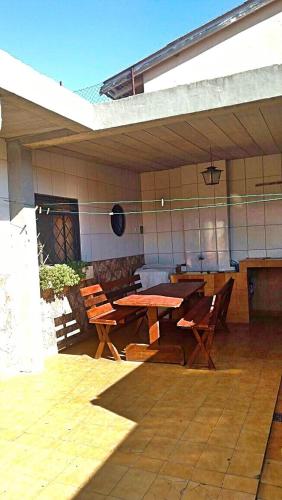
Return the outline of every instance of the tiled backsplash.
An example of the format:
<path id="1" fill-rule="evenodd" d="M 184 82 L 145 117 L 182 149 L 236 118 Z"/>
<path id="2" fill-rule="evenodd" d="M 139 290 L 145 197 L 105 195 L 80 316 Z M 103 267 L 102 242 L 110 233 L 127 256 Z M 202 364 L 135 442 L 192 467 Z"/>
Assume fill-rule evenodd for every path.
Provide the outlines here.
<path id="1" fill-rule="evenodd" d="M 141 174 L 142 200 L 151 200 L 164 198 L 171 199 L 181 199 L 177 201 L 165 202 L 163 209 L 160 202 L 143 203 L 143 209 L 151 210 L 155 209 L 160 210 L 158 214 L 151 213 L 143 215 L 144 235 L 144 250 L 146 263 L 179 264 L 186 262 L 189 269 L 194 270 L 206 270 L 229 269 L 230 254 L 229 249 L 228 222 L 228 213 L 226 207 L 217 208 L 200 208 L 215 204 L 216 196 L 226 196 L 227 191 L 226 182 L 226 169 L 224 160 L 215 164 L 223 170 L 220 183 L 217 187 L 205 186 L 201 172 L 209 165 L 204 164 L 184 166 L 176 169 Z M 189 201 L 183 201 L 188 198 L 196 198 Z M 204 257 L 201 261 L 198 256 Z M 167 211 L 170 207 L 172 211 Z"/>
<path id="2" fill-rule="evenodd" d="M 123 169 L 97 165 L 92 162 L 48 152 L 38 150 L 33 152 L 34 189 L 36 193 L 67 197 L 78 199 L 80 211 L 93 213 L 89 215 L 81 213 L 79 217 L 80 225 L 82 259 L 86 261 L 94 261 L 143 254 L 143 238 L 140 233 L 141 217 L 137 215 L 128 215 L 126 219 L 126 228 L 123 237 L 118 237 L 113 233 L 109 215 L 94 215 L 94 211 L 110 212 L 112 208 L 111 201 L 126 200 L 137 200 L 141 198 L 140 187 L 140 178 L 139 174 Z M 109 204 L 91 205 L 80 204 L 87 201 L 109 202 Z M 130 205 L 124 204 L 124 211 Z M 139 207 L 135 204 L 134 209 Z"/>
<path id="3" fill-rule="evenodd" d="M 247 257 L 282 257 L 282 201 L 238 205 L 229 207 L 211 207 L 216 203 L 225 202 L 227 194 L 240 196 L 231 200 L 233 204 L 246 200 L 241 196 L 247 194 L 278 193 L 282 192 L 282 184 L 260 187 L 255 185 L 264 182 L 271 182 L 282 179 L 281 154 L 235 160 L 215 162 L 216 166 L 223 170 L 219 186 L 205 186 L 201 172 L 208 165 L 204 164 L 183 166 L 175 169 L 141 174 L 142 200 L 182 198 L 182 199 L 193 198 L 196 200 L 167 202 L 162 209 L 160 202 L 142 204 L 145 210 L 159 209 L 160 213 L 151 213 L 143 215 L 144 235 L 144 251 L 146 263 L 179 264 L 186 261 L 188 269 L 195 271 L 206 270 L 227 270 L 230 265 L 230 258 L 239 261 Z M 188 210 L 171 212 L 165 210 L 183 208 Z M 199 261 L 199 255 L 205 259 Z M 197 209 L 189 210 L 197 205 Z"/>
<path id="4" fill-rule="evenodd" d="M 230 207 L 230 227 L 231 249 L 231 257 L 235 260 L 239 261 L 247 257 L 282 257 L 282 200 L 278 200 L 265 203 L 255 203 L 247 205 L 236 206 Z M 228 162 L 229 193 L 232 195 L 238 195 L 240 197 L 233 199 L 237 203 L 244 200 L 240 196 L 247 194 L 263 194 L 282 193 L 282 184 L 263 186 L 259 188 L 256 184 L 272 182 L 282 180 L 281 154 L 272 155 L 235 160 Z"/>

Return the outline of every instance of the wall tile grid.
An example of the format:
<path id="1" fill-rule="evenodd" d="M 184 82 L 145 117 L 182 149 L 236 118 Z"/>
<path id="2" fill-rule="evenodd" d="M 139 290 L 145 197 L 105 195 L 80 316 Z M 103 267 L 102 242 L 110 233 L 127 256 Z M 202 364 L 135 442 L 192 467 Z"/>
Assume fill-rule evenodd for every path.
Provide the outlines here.
<path id="1" fill-rule="evenodd" d="M 111 230 L 110 215 L 95 215 L 93 212 L 110 212 L 112 207 L 112 201 L 127 200 L 137 200 L 141 199 L 140 188 L 140 178 L 138 174 L 127 170 L 97 165 L 89 161 L 38 150 L 33 152 L 34 189 L 36 193 L 68 197 L 78 199 L 80 212 L 92 212 L 91 214 L 80 213 L 79 219 L 80 225 L 82 260 L 93 261 L 143 254 L 143 238 L 139 231 L 142 220 L 140 215 L 127 215 L 126 220 L 126 230 L 122 237 L 116 236 Z M 124 210 L 138 210 L 140 204 L 123 204 Z M 107 204 L 93 205 L 83 205 L 87 201 L 108 202 Z"/>
<path id="2" fill-rule="evenodd" d="M 255 201 L 260 198 L 255 197 L 247 199 L 254 202 L 244 205 L 239 205 L 230 207 L 230 223 L 231 255 L 233 259 L 239 261 L 247 257 L 282 257 L 282 200 L 271 201 L 264 203 L 256 203 Z M 229 194 L 235 196 L 234 203 L 241 203 L 245 201 L 242 195 L 249 194 L 253 195 L 262 194 L 274 194 L 281 193 L 282 199 L 282 184 L 272 185 L 259 187 L 255 184 L 279 181 L 281 181 L 282 177 L 281 154 L 271 155 L 228 161 L 228 178 Z"/>
<path id="3" fill-rule="evenodd" d="M 169 170 L 141 174 L 141 181 L 142 199 L 147 201 L 143 203 L 143 210 L 157 210 L 157 213 L 143 213 L 144 237 L 144 251 L 146 263 L 154 263 L 174 265 L 186 262 L 188 267 L 193 271 L 202 270 L 208 270 L 229 269 L 230 257 L 229 253 L 228 214 L 226 207 L 215 208 L 210 206 L 215 205 L 215 196 L 227 196 L 225 161 L 219 161 L 216 165 L 223 170 L 220 183 L 216 188 L 205 185 L 201 173 L 208 164 L 191 165 Z M 160 201 L 153 202 L 147 200 L 160 200 L 163 199 L 181 199 L 176 201 L 166 202 L 162 208 Z M 201 254 L 204 260 L 198 260 Z M 189 202 L 186 198 L 192 198 Z"/>

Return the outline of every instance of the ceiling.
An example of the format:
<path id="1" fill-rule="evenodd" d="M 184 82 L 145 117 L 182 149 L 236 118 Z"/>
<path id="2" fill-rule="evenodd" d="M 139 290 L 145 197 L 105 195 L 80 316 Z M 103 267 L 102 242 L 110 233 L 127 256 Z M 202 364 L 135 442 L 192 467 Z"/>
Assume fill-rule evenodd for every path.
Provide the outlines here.
<path id="1" fill-rule="evenodd" d="M 124 168 L 140 172 L 173 168 L 183 165 L 210 161 L 210 146 L 214 159 L 230 159 L 282 152 L 282 97 L 277 97 L 259 102 L 243 104 L 214 110 L 171 117 L 151 122 L 139 123 L 118 128 L 93 131 L 17 97 L 1 92 L 3 126 L 0 135 L 8 140 L 19 139 L 25 147 L 32 149 L 45 149 L 72 156 L 90 159 L 96 163 Z"/>
<path id="2" fill-rule="evenodd" d="M 86 141 L 68 143 L 59 145 L 52 149 L 87 155 L 100 164 L 122 167 L 140 172 L 154 170 L 162 170 L 168 168 L 173 168 L 183 165 L 210 161 L 210 145 L 214 159 L 224 159 L 241 158 L 282 152 L 282 98 L 280 100 L 259 105 L 241 106 L 236 109 L 208 113 L 203 116 L 194 115 L 185 117 L 180 117 L 176 120 L 166 120 L 166 122 L 156 126 L 144 125 L 128 127 L 125 132 L 103 136 L 93 133 L 92 138 Z"/>
<path id="3" fill-rule="evenodd" d="M 87 128 L 53 113 L 52 112 L 14 95 L 0 89 L 1 108 L 2 120 L 2 128 L 0 128 L 0 137 L 7 139 L 21 138 L 30 136 L 31 137 L 38 133 L 57 132 L 54 134 L 57 138 L 58 133 L 62 135 L 71 134 L 88 130 Z"/>

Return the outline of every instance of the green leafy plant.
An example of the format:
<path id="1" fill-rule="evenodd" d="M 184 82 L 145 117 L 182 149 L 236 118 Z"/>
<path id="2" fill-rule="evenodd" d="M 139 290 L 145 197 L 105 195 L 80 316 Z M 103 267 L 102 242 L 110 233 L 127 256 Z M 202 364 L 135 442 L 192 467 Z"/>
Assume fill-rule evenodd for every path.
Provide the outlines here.
<path id="1" fill-rule="evenodd" d="M 79 275 L 81 279 L 84 279 L 86 276 L 86 269 L 88 265 L 88 263 L 83 261 L 68 261 L 67 264 L 70 267 Z"/>
<path id="2" fill-rule="evenodd" d="M 71 267 L 65 264 L 57 264 L 53 266 L 47 265 L 42 265 L 39 270 L 40 284 L 41 289 L 43 292 L 47 290 L 52 290 L 55 296 L 59 296 L 63 294 L 65 287 L 69 287 L 77 285 L 80 282 L 81 278 Z"/>

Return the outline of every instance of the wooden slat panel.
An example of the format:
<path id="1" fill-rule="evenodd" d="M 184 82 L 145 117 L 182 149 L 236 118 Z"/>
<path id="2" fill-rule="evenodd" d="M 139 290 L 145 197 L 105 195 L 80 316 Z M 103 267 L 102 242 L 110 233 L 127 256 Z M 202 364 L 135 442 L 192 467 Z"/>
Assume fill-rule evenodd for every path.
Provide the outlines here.
<path id="1" fill-rule="evenodd" d="M 133 275 L 131 276 L 126 277 L 122 278 L 119 278 L 119 279 L 106 282 L 101 282 L 101 286 L 104 292 L 105 291 L 112 290 L 113 288 L 122 287 L 122 286 L 130 284 L 140 280 L 140 275 Z"/>
<path id="2" fill-rule="evenodd" d="M 92 294 L 102 293 L 103 291 L 103 290 L 100 284 L 96 284 L 86 287 L 80 289 L 80 293 L 82 297 L 85 297 Z"/>
<path id="3" fill-rule="evenodd" d="M 92 142 L 96 147 L 98 146 L 104 148 L 105 153 L 109 151 L 112 154 L 117 154 L 119 158 L 128 162 L 132 162 L 138 164 L 142 164 L 146 167 L 150 167 L 150 168 L 154 167 L 154 162 L 152 158 L 145 157 L 142 154 L 138 155 L 136 154 L 136 150 L 132 148 L 121 142 L 118 143 L 110 138 L 103 137 Z"/>
<path id="4" fill-rule="evenodd" d="M 171 166 L 178 166 L 179 164 L 179 154 L 178 156 L 179 151 L 175 148 L 155 137 L 143 129 L 142 131 L 137 131 L 128 133 L 129 136 L 138 139 L 146 144 L 148 144 L 152 146 L 160 151 L 165 152 L 165 153 L 169 159 L 170 158 L 174 163 L 175 164 Z"/>
<path id="5" fill-rule="evenodd" d="M 244 150 L 237 145 L 220 129 L 217 126 L 210 118 L 192 118 L 188 120 L 190 124 L 201 133 L 207 137 L 212 147 L 217 146 L 225 151 L 226 159 L 236 158 L 240 157 L 244 157 L 248 154 Z"/>
<path id="6" fill-rule="evenodd" d="M 130 307 L 124 306 L 126 307 L 119 307 L 113 310 L 107 314 L 99 316 L 98 318 L 94 318 L 90 320 L 90 323 L 97 324 L 107 324 L 111 325 L 124 324 L 132 320 L 145 315 L 146 309 L 138 307 Z"/>
<path id="7" fill-rule="evenodd" d="M 253 138 L 255 142 L 259 145 L 262 150 L 264 154 L 271 154 L 278 153 L 279 149 L 275 143 L 262 114 L 259 109 L 255 108 L 252 108 L 240 111 L 240 109 L 234 113 L 238 119 L 248 131 Z"/>
<path id="8" fill-rule="evenodd" d="M 111 304 L 109 303 L 107 303 L 100 306 L 94 306 L 87 310 L 87 315 L 90 320 L 107 313 L 114 311 L 114 310 Z"/>
<path id="9" fill-rule="evenodd" d="M 187 140 L 191 142 L 207 152 L 206 159 L 203 161 L 208 161 L 210 154 L 210 141 L 202 134 L 185 121 L 180 121 L 182 122 L 172 124 L 167 126 L 167 128 L 175 132 L 182 137 Z M 225 151 L 216 146 L 214 146 L 212 151 L 214 157 L 219 159 L 224 158 Z"/>
<path id="10" fill-rule="evenodd" d="M 171 136 L 172 132 L 164 127 L 154 127 L 147 130 L 154 139 L 156 141 L 161 145 L 164 151 L 170 152 L 176 156 L 179 160 L 189 163 L 195 162 L 193 155 L 187 151 L 183 151 L 176 142 L 177 142 L 176 137 L 178 137 L 180 142 L 185 140 L 175 134 L 174 141 L 173 141 Z"/>
<path id="11" fill-rule="evenodd" d="M 121 289 L 114 290 L 110 292 L 107 292 L 108 299 L 111 300 L 117 300 L 117 299 L 122 297 L 131 292 L 136 291 L 142 287 L 141 283 L 137 283 L 123 288 Z"/>
<path id="12" fill-rule="evenodd" d="M 81 159 L 93 161 L 94 160 L 96 165 L 101 166 L 108 166 L 115 167 L 124 168 L 128 169 L 128 165 L 125 165 L 120 162 L 117 163 L 116 161 L 105 158 L 105 155 L 103 156 L 94 155 L 92 151 L 86 154 L 81 146 L 79 147 L 71 147 L 75 145 L 70 144 L 65 147 L 54 147 L 44 148 L 48 151 L 53 152 L 58 152 L 58 154 L 62 154 L 76 158 Z M 131 165 L 131 170 L 139 172 L 145 170 L 139 166 Z"/>
<path id="13" fill-rule="evenodd" d="M 196 145 L 183 138 L 183 137 L 167 127 L 164 126 L 151 128 L 148 131 L 153 135 L 176 147 L 181 151 L 188 154 L 194 162 L 202 162 L 206 160 L 207 156 L 206 151 L 204 151 Z"/>
<path id="14" fill-rule="evenodd" d="M 144 166 L 144 162 L 148 166 L 152 167 L 154 166 L 153 162 L 147 160 L 139 159 L 135 152 L 130 149 L 125 145 L 121 146 L 112 142 L 110 138 L 102 138 L 94 141 L 88 142 L 93 146 L 95 151 L 110 158 L 118 160 L 125 163 L 129 163 L 129 164 L 133 162 L 137 165 Z"/>
<path id="15" fill-rule="evenodd" d="M 276 104 L 272 105 L 261 105 L 260 109 L 263 116 L 268 127 L 270 133 L 272 137 L 280 151 L 282 151 L 282 105 Z"/>
<path id="16" fill-rule="evenodd" d="M 86 308 L 89 308 L 95 305 L 100 305 L 103 303 L 108 301 L 108 299 L 105 294 L 101 294 L 94 296 L 90 296 L 85 299 L 84 302 Z"/>
<path id="17" fill-rule="evenodd" d="M 75 321 L 73 324 L 66 326 L 56 331 L 56 337 L 59 338 L 63 336 L 67 336 L 68 334 L 73 332 L 77 330 L 79 330 L 79 326 Z M 76 333 L 77 336 L 80 332 L 80 331 Z"/>
<path id="18" fill-rule="evenodd" d="M 106 164 L 112 163 L 112 165 L 118 166 L 120 165 L 126 167 L 130 167 L 131 164 L 144 168 L 142 163 L 135 157 L 130 160 L 123 155 L 116 152 L 112 152 L 105 147 L 98 146 L 92 142 L 85 142 L 81 143 L 67 145 L 67 149 L 80 152 L 84 152 L 94 157 L 98 162 Z"/>
<path id="19" fill-rule="evenodd" d="M 128 135 L 122 134 L 118 136 L 113 136 L 111 139 L 115 142 L 119 143 L 121 142 L 131 147 L 135 150 L 138 154 L 146 155 L 146 158 L 150 159 L 163 168 L 165 166 L 170 167 L 172 164 L 171 160 L 169 160 L 165 154 L 151 146 L 134 138 Z"/>
<path id="20" fill-rule="evenodd" d="M 73 317 L 73 313 L 68 313 L 54 319 L 54 322 L 56 327 L 64 324 L 65 323 L 70 321 L 74 319 Z"/>
<path id="21" fill-rule="evenodd" d="M 102 138 L 95 141 L 95 144 L 98 144 L 106 148 L 107 152 L 109 147 L 111 151 L 116 151 L 124 154 L 128 161 L 130 161 L 133 159 L 142 160 L 144 167 L 149 166 L 147 167 L 154 168 L 155 164 L 162 165 L 153 158 L 151 153 L 147 153 L 140 148 L 137 154 L 137 150 L 126 143 L 127 142 L 126 137 L 123 140 L 123 136 L 115 136 L 112 138 Z"/>
<path id="22" fill-rule="evenodd" d="M 226 134 L 231 138 L 233 142 L 243 148 L 249 155 L 253 156 L 262 154 L 262 150 L 254 141 L 250 135 L 245 128 L 234 114 L 230 113 L 229 114 L 221 115 L 213 117 L 213 122 Z"/>
<path id="23" fill-rule="evenodd" d="M 206 326 L 208 326 L 208 322 L 210 309 L 214 297 L 204 297 L 199 300 L 199 302 L 194 305 L 194 307 L 185 314 L 184 318 L 180 319 L 176 326 L 181 327 L 187 327 L 189 328 L 199 323 L 199 322 L 203 323 L 204 318 L 206 321 Z"/>

